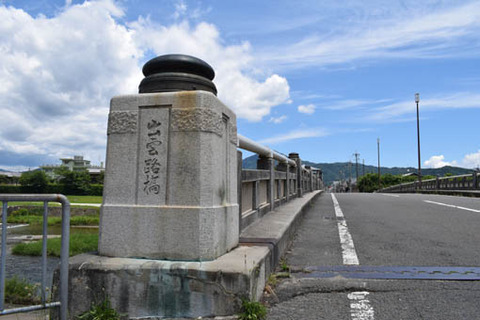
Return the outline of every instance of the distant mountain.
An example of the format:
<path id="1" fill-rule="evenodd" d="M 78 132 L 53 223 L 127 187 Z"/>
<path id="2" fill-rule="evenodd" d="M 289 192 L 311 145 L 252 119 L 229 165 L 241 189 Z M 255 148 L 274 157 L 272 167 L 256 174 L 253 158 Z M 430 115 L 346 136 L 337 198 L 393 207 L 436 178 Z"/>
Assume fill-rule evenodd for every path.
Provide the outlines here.
<path id="1" fill-rule="evenodd" d="M 330 184 L 331 182 L 350 178 L 355 179 L 356 175 L 356 168 L 355 163 L 342 162 L 332 163 L 315 163 L 307 161 L 302 161 L 304 165 L 310 166 L 322 169 L 325 184 Z M 454 175 L 470 174 L 473 170 L 458 167 L 446 166 L 438 169 L 422 169 L 422 175 L 444 176 L 448 173 Z M 406 174 L 412 172 L 417 172 L 417 168 L 409 167 L 395 167 L 391 168 L 385 167 L 381 167 L 381 174 L 389 173 L 394 175 L 401 174 Z M 375 166 L 369 165 L 362 166 L 359 162 L 358 167 L 358 173 L 359 177 L 364 173 L 377 173 L 379 169 Z M 253 155 L 243 160 L 243 168 L 255 169 L 258 155 Z"/>

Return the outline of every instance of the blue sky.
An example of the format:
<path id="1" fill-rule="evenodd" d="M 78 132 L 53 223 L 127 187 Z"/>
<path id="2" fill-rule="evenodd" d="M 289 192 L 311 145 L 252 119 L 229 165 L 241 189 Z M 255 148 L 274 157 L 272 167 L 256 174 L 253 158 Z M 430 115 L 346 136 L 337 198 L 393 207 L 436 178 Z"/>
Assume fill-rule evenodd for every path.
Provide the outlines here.
<path id="1" fill-rule="evenodd" d="M 378 137 L 381 142 L 381 164 L 385 166 L 417 166 L 415 92 L 420 93 L 422 167 L 438 167 L 449 164 L 472 168 L 480 165 L 479 119 L 480 115 L 480 1 L 420 1 L 240 1 L 142 1 L 138 0 L 62 1 L 2 0 L 0 4 L 0 116 L 0 169 L 20 170 L 48 163 L 59 163 L 58 158 L 80 154 L 97 164 L 105 159 L 106 129 L 109 101 L 113 95 L 136 93 L 143 64 L 154 56 L 171 53 L 182 53 L 197 56 L 212 65 L 216 72 L 215 82 L 219 91 L 219 98 L 237 113 L 239 133 L 283 153 L 298 152 L 303 159 L 315 162 L 341 162 L 353 160 L 355 151 L 366 164 L 376 165 Z"/>

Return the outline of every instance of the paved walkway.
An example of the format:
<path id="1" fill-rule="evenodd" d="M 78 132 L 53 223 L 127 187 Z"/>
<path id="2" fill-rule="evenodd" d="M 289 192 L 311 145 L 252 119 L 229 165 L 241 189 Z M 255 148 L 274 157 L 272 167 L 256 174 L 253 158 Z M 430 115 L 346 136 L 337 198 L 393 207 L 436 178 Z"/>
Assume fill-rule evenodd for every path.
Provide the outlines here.
<path id="1" fill-rule="evenodd" d="M 97 207 L 101 207 L 101 204 L 99 203 L 71 203 L 71 206 L 88 206 Z"/>

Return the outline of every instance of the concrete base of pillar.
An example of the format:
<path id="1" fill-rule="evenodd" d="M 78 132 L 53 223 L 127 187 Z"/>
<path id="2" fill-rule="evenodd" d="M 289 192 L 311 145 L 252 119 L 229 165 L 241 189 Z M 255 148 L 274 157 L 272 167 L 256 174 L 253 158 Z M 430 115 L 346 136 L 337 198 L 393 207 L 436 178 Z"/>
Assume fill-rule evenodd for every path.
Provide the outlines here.
<path id="1" fill-rule="evenodd" d="M 266 275 L 270 274 L 272 262 L 269 248 L 264 246 L 241 246 L 213 261 L 205 262 L 187 262 L 107 257 L 89 254 L 78 255 L 70 259 L 69 278 L 69 316 L 72 320 L 78 315 L 90 309 L 91 305 L 101 302 L 107 295 L 113 308 L 119 312 L 128 315 L 128 319 L 142 319 L 172 317 L 196 318 L 217 315 L 231 315 L 241 311 L 241 299 L 258 300 L 261 296 L 265 283 Z"/>
<path id="2" fill-rule="evenodd" d="M 224 253 L 229 251 L 238 245 L 238 204 L 213 207 L 184 207 L 150 206 L 104 205 L 102 209 L 99 245 L 99 254 L 103 256 L 130 258 L 162 259 L 190 261 L 194 260 L 203 261 L 213 260 Z"/>

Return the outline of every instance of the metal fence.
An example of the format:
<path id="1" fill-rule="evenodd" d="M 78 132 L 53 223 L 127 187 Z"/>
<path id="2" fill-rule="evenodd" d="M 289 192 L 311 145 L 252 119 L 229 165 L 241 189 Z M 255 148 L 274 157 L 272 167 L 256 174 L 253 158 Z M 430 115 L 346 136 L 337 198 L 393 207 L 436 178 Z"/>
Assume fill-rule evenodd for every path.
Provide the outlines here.
<path id="1" fill-rule="evenodd" d="M 405 193 L 409 192 L 424 191 L 463 191 L 467 190 L 474 191 L 480 191 L 480 176 L 478 172 L 474 172 L 474 173 L 467 175 L 441 177 L 437 177 L 434 179 L 422 180 L 421 189 L 418 181 L 391 186 L 380 190 L 380 192 Z"/>
<path id="2" fill-rule="evenodd" d="M 21 313 L 50 308 L 59 307 L 60 319 L 67 320 L 68 288 L 68 268 L 69 246 L 70 210 L 70 204 L 68 200 L 65 196 L 57 194 L 0 194 L 0 200 L 2 204 L 1 267 L 0 274 L 0 316 L 10 314 Z M 7 244 L 7 224 L 8 202 L 26 202 L 39 201 L 44 203 L 43 218 L 43 227 L 42 268 L 41 299 L 41 304 L 22 307 L 18 308 L 4 309 L 5 297 L 5 279 Z M 62 225 L 61 246 L 60 269 L 59 297 L 59 301 L 47 302 L 46 286 L 47 272 L 47 228 L 48 206 L 48 202 L 59 202 L 62 206 Z"/>

